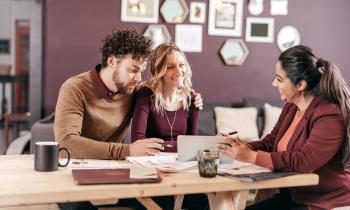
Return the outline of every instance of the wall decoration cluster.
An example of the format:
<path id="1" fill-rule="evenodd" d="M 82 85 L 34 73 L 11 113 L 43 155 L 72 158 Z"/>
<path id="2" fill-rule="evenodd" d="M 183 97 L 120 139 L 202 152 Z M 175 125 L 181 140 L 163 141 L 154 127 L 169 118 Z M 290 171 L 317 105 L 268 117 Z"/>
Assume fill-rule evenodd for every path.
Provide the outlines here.
<path id="1" fill-rule="evenodd" d="M 220 55 L 226 65 L 242 65 L 250 52 L 242 38 L 243 36 L 246 42 L 257 43 L 274 43 L 275 21 L 274 17 L 261 17 L 265 8 L 270 8 L 270 15 L 288 15 L 288 0 L 265 0 L 270 2 L 270 7 L 264 5 L 264 0 L 250 0 L 246 5 L 244 0 L 207 0 L 208 4 L 208 17 L 206 9 L 206 3 L 199 0 L 194 1 L 176 0 L 163 0 L 161 6 L 159 0 L 121 0 L 121 20 L 127 22 L 158 23 L 159 12 L 166 24 L 150 24 L 145 30 L 144 35 L 150 37 L 153 42 L 153 49 L 162 43 L 171 41 L 171 37 L 167 27 L 174 27 L 169 24 L 175 24 L 175 41 L 176 45 L 186 52 L 202 52 L 203 30 L 203 26 L 206 22 L 207 17 L 208 31 L 208 35 L 213 36 L 221 36 L 238 37 L 238 39 L 227 39 L 220 50 Z M 300 35 L 295 27 L 291 26 L 281 27 L 276 40 L 278 48 L 282 51 L 300 43 Z M 247 17 L 245 21 L 243 19 L 243 13 L 245 5 L 250 14 L 256 17 Z M 189 14 L 189 23 L 195 24 L 183 24 L 187 18 Z M 242 29 L 245 22 L 245 34 L 243 35 Z"/>

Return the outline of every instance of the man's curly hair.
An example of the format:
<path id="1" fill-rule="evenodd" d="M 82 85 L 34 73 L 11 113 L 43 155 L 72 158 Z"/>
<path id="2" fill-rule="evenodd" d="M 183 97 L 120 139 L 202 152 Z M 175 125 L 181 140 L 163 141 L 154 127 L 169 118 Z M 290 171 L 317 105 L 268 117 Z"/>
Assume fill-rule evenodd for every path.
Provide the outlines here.
<path id="1" fill-rule="evenodd" d="M 151 52 L 151 46 L 152 42 L 150 38 L 146 37 L 139 33 L 138 33 L 136 29 L 132 28 L 128 28 L 120 30 L 114 30 L 111 34 L 107 35 L 103 41 L 103 45 L 100 51 L 102 55 L 102 59 L 101 63 L 102 67 L 107 67 L 107 61 L 109 56 L 116 56 L 118 59 L 128 54 L 131 54 L 133 59 L 140 59 L 147 60 Z"/>

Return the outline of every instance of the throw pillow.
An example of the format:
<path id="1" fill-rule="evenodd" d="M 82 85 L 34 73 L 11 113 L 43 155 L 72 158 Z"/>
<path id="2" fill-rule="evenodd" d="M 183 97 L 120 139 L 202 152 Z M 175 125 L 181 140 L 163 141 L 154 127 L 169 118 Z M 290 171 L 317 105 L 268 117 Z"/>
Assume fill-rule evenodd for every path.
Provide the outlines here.
<path id="1" fill-rule="evenodd" d="M 238 134 L 241 140 L 246 141 L 251 141 L 259 139 L 258 132 L 256 123 L 257 115 L 257 109 L 252 107 L 246 108 L 237 108 L 219 107 L 215 107 L 214 109 L 216 120 L 216 126 L 218 132 L 223 132 L 228 133 L 234 131 L 238 131 Z"/>
<path id="2" fill-rule="evenodd" d="M 271 132 L 278 120 L 282 110 L 282 108 L 270 105 L 271 104 L 265 103 L 264 105 L 265 119 L 264 128 L 263 132 L 262 137 L 263 138 L 268 134 Z"/>
<path id="3" fill-rule="evenodd" d="M 262 134 L 263 134 L 264 126 L 264 121 L 265 123 L 264 116 L 264 104 L 267 103 L 271 104 L 271 105 L 279 107 L 283 107 L 283 106 L 285 102 L 284 102 L 279 99 L 274 100 L 258 98 L 257 97 L 247 96 L 248 97 L 244 97 L 244 103 L 246 107 L 255 107 L 258 111 L 257 124 L 259 133 L 259 137 L 263 137 Z"/>

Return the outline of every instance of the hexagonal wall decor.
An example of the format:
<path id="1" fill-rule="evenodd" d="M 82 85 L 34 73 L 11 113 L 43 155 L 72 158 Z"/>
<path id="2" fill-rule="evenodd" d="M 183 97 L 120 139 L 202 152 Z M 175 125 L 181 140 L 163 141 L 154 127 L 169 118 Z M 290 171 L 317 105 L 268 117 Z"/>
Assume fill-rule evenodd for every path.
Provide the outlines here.
<path id="1" fill-rule="evenodd" d="M 147 28 L 144 33 L 144 35 L 150 37 L 152 40 L 152 49 L 154 49 L 159 45 L 163 43 L 166 43 L 171 41 L 171 36 L 165 25 L 161 24 L 150 24 Z"/>
<path id="2" fill-rule="evenodd" d="M 165 1 L 161 7 L 160 11 L 163 17 L 167 23 L 182 23 L 186 18 L 189 12 L 189 9 L 185 1 L 183 0 L 165 0 Z"/>
<path id="3" fill-rule="evenodd" d="M 249 52 L 245 44 L 242 39 L 227 39 L 224 44 L 220 51 L 220 55 L 221 55 L 226 65 L 242 65 L 249 53 Z"/>

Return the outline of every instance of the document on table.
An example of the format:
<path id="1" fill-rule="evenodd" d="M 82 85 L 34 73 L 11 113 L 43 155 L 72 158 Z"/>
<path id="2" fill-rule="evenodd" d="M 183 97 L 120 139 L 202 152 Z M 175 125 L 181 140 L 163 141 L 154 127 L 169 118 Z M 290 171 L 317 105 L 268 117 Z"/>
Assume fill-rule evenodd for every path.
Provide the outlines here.
<path id="1" fill-rule="evenodd" d="M 177 161 L 176 153 L 170 154 L 163 154 L 161 153 L 160 155 L 148 156 L 128 157 L 126 158 L 128 161 L 140 166 L 147 167 L 154 167 L 163 172 L 174 172 L 188 170 L 193 168 L 197 165 L 197 161 L 191 161 L 185 162 Z"/>
<path id="2" fill-rule="evenodd" d="M 267 173 L 272 171 L 272 170 L 252 164 L 242 162 L 235 160 L 234 161 L 232 164 L 223 164 L 219 165 L 218 172 L 219 175 L 227 176 L 228 177 L 232 176 L 233 177 L 236 175 L 248 174 L 252 174 Z"/>
<path id="3" fill-rule="evenodd" d="M 73 169 L 80 168 L 102 168 L 106 169 L 113 168 L 120 168 L 120 166 L 117 162 L 116 160 L 108 160 L 90 159 L 85 159 L 71 158 L 69 163 L 67 166 L 67 168 Z M 64 163 L 68 160 L 65 158 L 60 158 L 60 162 Z"/>

